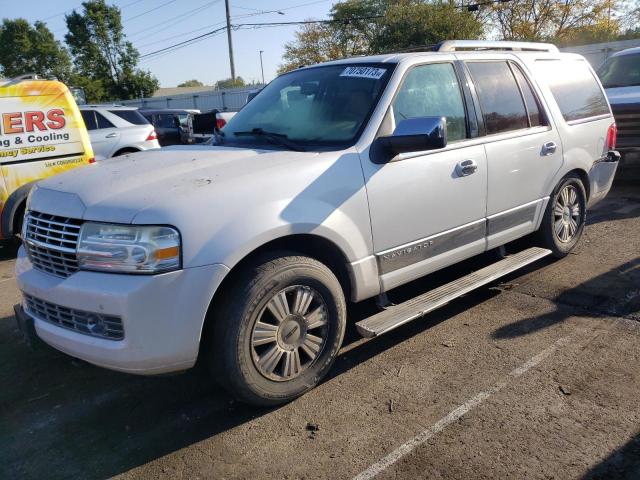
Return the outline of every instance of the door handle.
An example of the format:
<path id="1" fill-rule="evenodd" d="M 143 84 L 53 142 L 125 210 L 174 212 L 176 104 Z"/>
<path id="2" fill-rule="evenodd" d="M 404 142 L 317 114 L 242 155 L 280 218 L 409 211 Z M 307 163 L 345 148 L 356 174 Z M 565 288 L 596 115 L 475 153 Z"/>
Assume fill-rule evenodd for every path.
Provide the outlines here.
<path id="1" fill-rule="evenodd" d="M 467 159 L 457 163 L 456 167 L 456 171 L 459 176 L 468 176 L 476 172 L 478 165 L 476 161 L 471 159 Z"/>
<path id="2" fill-rule="evenodd" d="M 557 149 L 557 146 L 555 142 L 548 142 L 543 145 L 542 150 L 542 154 L 543 156 L 547 156 L 551 155 L 555 153 Z"/>
<path id="3" fill-rule="evenodd" d="M 113 132 L 115 133 L 111 133 L 105 136 L 105 138 L 113 138 L 117 137 L 117 133 Z"/>

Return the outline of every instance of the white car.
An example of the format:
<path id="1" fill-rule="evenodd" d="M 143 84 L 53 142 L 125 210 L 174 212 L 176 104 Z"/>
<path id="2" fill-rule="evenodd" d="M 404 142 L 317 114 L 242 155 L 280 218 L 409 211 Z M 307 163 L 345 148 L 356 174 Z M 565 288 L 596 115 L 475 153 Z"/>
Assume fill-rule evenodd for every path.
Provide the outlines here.
<path id="1" fill-rule="evenodd" d="M 111 105 L 80 105 L 81 113 L 88 131 L 96 160 L 100 161 L 112 157 L 145 150 L 160 148 L 155 129 L 136 108 Z"/>
<path id="2" fill-rule="evenodd" d="M 15 313 L 21 330 L 70 355 L 107 368 L 139 374 L 167 373 L 191 368 L 200 356 L 220 383 L 245 402 L 270 406 L 295 398 L 313 387 L 326 375 L 341 346 L 347 321 L 347 303 L 377 297 L 380 311 L 356 324 L 359 334 L 372 338 L 408 323 L 466 293 L 545 256 L 565 257 L 582 237 L 588 209 L 608 194 L 618 163 L 614 119 L 600 82 L 583 56 L 558 52 L 554 45 L 511 42 L 449 41 L 432 51 L 353 58 L 297 69 L 274 79 L 222 129 L 213 146 L 174 146 L 63 173 L 37 183 L 29 196 L 23 238 L 16 265 L 17 283 L 24 296 Z M 494 248 L 504 259 L 398 305 L 391 305 L 385 295 L 394 288 Z M 504 244 L 535 233 L 535 245 L 508 256 Z"/>

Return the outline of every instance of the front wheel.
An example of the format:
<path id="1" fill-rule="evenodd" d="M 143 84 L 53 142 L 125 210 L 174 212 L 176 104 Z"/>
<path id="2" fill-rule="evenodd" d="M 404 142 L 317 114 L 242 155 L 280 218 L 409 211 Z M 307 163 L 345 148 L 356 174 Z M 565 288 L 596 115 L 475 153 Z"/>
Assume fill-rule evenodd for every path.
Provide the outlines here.
<path id="1" fill-rule="evenodd" d="M 311 258 L 293 255 L 267 257 L 252 267 L 244 269 L 226 289 L 222 303 L 213 313 L 214 326 L 208 359 L 211 372 L 235 397 L 247 403 L 270 406 L 290 401 L 314 387 L 328 372 L 342 343 L 346 322 L 346 304 L 340 284 L 335 276 L 325 265 Z"/>
<path id="2" fill-rule="evenodd" d="M 583 233 L 586 220 L 586 192 L 582 182 L 578 177 L 570 176 L 560 182 L 552 194 L 546 209 L 539 233 L 541 244 L 546 248 L 550 249 L 555 257 L 560 258 L 564 257 L 573 249 L 580 239 Z"/>

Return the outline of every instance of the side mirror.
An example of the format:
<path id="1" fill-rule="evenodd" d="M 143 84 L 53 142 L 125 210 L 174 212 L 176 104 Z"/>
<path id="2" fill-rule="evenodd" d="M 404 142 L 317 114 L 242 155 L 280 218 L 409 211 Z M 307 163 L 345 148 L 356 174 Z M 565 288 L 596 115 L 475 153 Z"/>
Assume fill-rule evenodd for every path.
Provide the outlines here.
<path id="1" fill-rule="evenodd" d="M 447 144 L 446 135 L 446 117 L 419 117 L 417 118 L 407 119 L 400 122 L 391 136 L 379 137 L 373 144 L 374 149 L 386 154 L 386 161 L 390 160 L 397 155 L 403 153 L 424 151 L 444 148 Z M 381 158 L 378 152 L 377 158 Z M 378 161 L 375 163 L 384 163 Z"/>

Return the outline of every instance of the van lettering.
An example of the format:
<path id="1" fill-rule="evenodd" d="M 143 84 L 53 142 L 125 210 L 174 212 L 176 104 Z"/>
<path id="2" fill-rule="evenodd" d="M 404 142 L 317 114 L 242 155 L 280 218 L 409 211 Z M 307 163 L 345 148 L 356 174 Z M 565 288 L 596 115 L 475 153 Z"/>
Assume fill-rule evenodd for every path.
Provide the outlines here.
<path id="1" fill-rule="evenodd" d="M 21 113 L 18 112 L 14 113 L 7 113 L 2 115 L 3 119 L 3 133 L 8 134 L 23 133 L 22 122 L 22 117 Z"/>
<path id="2" fill-rule="evenodd" d="M 66 124 L 64 116 L 64 111 L 60 109 L 54 109 L 47 112 L 47 118 L 49 121 L 46 125 L 51 129 L 59 129 L 64 128 L 65 124 Z"/>
<path id="3" fill-rule="evenodd" d="M 34 132 L 34 127 L 41 131 L 45 131 L 47 129 L 44 123 L 44 113 L 40 111 L 28 111 L 24 113 L 25 117 L 25 132 Z"/>

